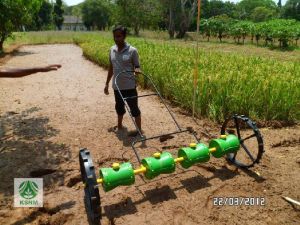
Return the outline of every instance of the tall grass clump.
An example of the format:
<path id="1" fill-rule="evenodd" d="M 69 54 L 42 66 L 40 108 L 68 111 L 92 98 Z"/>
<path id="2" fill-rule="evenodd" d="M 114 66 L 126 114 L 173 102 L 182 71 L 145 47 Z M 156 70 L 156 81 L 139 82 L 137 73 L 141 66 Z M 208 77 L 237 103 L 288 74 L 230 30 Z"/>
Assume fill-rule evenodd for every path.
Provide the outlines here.
<path id="1" fill-rule="evenodd" d="M 196 113 L 201 116 L 205 116 L 218 121 L 223 119 L 233 113 L 245 114 L 257 119 L 291 121 L 299 120 L 300 98 L 300 64 L 296 62 L 281 62 L 277 60 L 252 56 L 250 57 L 227 53 L 211 52 L 207 50 L 200 52 L 199 71 L 199 80 L 197 89 L 196 108 Z M 142 66 L 144 72 L 151 75 L 164 97 L 191 111 L 192 105 L 194 57 L 195 57 L 194 48 L 190 47 L 179 46 L 168 42 L 157 42 L 139 38 L 128 38 L 128 42 L 138 48 Z M 84 55 L 88 58 L 102 66 L 108 67 L 108 53 L 110 48 L 113 44 L 113 40 L 109 37 L 99 36 L 91 38 L 85 37 L 75 38 L 75 42 L 82 47 Z"/>

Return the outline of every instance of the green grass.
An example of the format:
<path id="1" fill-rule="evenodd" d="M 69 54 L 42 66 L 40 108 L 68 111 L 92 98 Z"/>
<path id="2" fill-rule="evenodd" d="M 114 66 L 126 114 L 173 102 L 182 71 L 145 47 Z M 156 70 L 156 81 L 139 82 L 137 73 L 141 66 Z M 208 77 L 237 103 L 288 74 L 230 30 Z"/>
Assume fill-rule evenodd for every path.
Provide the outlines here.
<path id="1" fill-rule="evenodd" d="M 300 119 L 300 72 L 299 51 L 293 59 L 284 61 L 272 56 L 274 52 L 265 48 L 262 54 L 252 52 L 252 47 L 248 48 L 251 54 L 247 54 L 247 46 L 242 46 L 246 52 L 233 49 L 229 51 L 215 47 L 211 42 L 207 48 L 200 44 L 199 83 L 197 88 L 196 113 L 200 116 L 204 116 L 219 121 L 234 113 L 245 114 L 255 119 L 268 120 L 294 121 Z M 128 42 L 138 48 L 141 60 L 142 68 L 144 72 L 151 75 L 164 96 L 187 110 L 191 110 L 192 106 L 194 58 L 195 57 L 194 48 L 195 43 L 189 42 L 168 41 L 129 37 Z M 84 33 L 64 32 L 59 34 L 47 33 L 31 33 L 18 38 L 25 44 L 58 43 L 72 43 L 73 41 L 81 47 L 85 56 L 103 67 L 108 67 L 108 52 L 113 43 L 110 33 Z M 147 87 L 146 83 L 141 79 L 141 85 Z M 270 58 L 265 51 L 270 51 Z M 289 51 L 282 53 L 288 55 Z M 229 47 L 225 44 L 225 49 Z"/>
<path id="2" fill-rule="evenodd" d="M 19 33 L 15 33 L 13 38 L 8 39 L 4 44 L 4 48 L 6 48 L 10 46 L 15 44 L 20 45 L 26 45 L 45 44 L 56 44 L 61 43 L 59 44 L 69 43 L 73 43 L 73 39 L 75 35 L 78 36 L 86 36 L 90 33 L 80 32 L 82 33 L 72 32 L 56 32 L 51 31 L 47 32 L 39 32 Z"/>

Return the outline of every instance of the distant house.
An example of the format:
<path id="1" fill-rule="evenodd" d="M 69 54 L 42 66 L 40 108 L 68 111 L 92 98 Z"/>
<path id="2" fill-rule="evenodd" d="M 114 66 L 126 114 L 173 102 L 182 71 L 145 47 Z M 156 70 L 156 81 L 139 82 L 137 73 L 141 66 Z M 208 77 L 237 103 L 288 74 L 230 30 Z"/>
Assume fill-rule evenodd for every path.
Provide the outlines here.
<path id="1" fill-rule="evenodd" d="M 80 17 L 72 16 L 64 16 L 64 21 L 62 26 L 62 30 L 79 31 L 86 31 L 87 29 L 84 24 L 81 18 Z"/>

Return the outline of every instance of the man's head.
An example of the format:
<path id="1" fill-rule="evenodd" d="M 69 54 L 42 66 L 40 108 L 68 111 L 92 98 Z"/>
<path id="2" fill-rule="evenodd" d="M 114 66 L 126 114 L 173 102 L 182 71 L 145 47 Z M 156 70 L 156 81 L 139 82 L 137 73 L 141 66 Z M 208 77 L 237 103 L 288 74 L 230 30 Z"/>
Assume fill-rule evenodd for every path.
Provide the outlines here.
<path id="1" fill-rule="evenodd" d="M 113 29 L 114 42 L 115 40 L 116 45 L 122 45 L 124 44 L 127 33 L 127 31 L 126 27 L 120 26 L 121 25 L 117 26 Z"/>

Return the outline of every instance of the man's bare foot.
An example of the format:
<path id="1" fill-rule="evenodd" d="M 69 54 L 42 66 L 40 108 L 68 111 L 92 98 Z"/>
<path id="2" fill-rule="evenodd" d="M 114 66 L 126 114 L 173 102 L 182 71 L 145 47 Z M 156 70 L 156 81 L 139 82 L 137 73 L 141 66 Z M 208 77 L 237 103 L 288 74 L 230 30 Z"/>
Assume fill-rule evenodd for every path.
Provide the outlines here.
<path id="1" fill-rule="evenodd" d="M 115 126 L 115 133 L 119 134 L 123 133 L 128 129 L 126 127 L 122 126 L 118 127 L 120 126 Z"/>
<path id="2" fill-rule="evenodd" d="M 122 131 L 127 128 L 123 126 L 120 127 L 118 126 L 115 126 L 108 129 L 109 132 L 115 132 Z"/>

